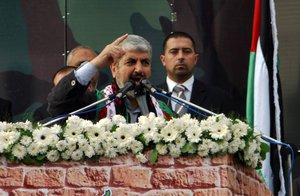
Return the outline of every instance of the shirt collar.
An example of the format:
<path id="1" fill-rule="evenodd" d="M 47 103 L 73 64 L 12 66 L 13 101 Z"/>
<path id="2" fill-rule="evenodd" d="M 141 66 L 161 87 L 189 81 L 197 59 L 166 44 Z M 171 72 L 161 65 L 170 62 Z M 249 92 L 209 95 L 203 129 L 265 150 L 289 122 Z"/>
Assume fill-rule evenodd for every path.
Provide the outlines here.
<path id="1" fill-rule="evenodd" d="M 184 85 L 191 93 L 192 89 L 194 80 L 194 77 L 193 74 L 190 78 L 183 83 L 181 84 Z M 169 92 L 172 92 L 174 87 L 178 84 L 179 83 L 177 83 L 169 78 L 168 76 L 166 79 L 166 80 L 169 90 Z"/>

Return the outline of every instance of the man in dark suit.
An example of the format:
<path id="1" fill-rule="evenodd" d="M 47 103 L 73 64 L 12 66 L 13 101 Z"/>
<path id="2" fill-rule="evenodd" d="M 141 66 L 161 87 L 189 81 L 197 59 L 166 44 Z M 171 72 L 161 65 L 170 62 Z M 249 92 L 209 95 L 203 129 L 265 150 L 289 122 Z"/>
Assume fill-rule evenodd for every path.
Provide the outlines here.
<path id="1" fill-rule="evenodd" d="M 160 56 L 161 61 L 166 70 L 167 74 L 166 81 L 162 84 L 159 85 L 159 87 L 167 91 L 172 93 L 174 96 L 178 96 L 199 106 L 215 113 L 223 113 L 228 114 L 232 109 L 232 100 L 230 95 L 224 91 L 215 87 L 209 86 L 198 80 L 194 76 L 194 71 L 196 64 L 198 60 L 198 55 L 195 50 L 195 42 L 193 38 L 188 34 L 184 32 L 173 32 L 166 37 L 163 43 L 164 54 Z M 175 112 L 180 116 L 187 112 L 193 114 L 191 115 L 195 117 L 199 117 L 199 114 L 194 113 L 181 107 L 177 112 L 177 107 L 175 102 L 171 102 L 166 100 Z M 178 88 L 182 89 L 183 91 L 179 93 Z M 202 111 L 198 111 L 202 113 Z"/>
<path id="2" fill-rule="evenodd" d="M 4 121 L 11 122 L 12 120 L 12 106 L 10 101 L 0 98 L 0 121 Z"/>

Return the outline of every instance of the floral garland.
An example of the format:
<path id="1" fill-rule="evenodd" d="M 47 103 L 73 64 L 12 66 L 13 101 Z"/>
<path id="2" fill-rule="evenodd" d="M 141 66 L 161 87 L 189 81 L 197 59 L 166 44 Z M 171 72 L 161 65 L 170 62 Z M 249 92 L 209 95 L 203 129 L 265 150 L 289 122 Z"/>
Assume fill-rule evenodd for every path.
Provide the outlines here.
<path id="1" fill-rule="evenodd" d="M 261 142 L 261 133 L 255 131 L 249 127 L 249 125 L 237 119 L 233 120 L 226 117 L 222 114 L 211 116 L 204 120 L 199 121 L 192 118 L 187 114 L 180 118 L 174 118 L 169 121 L 165 121 L 163 117 L 156 117 L 152 112 L 147 116 L 140 116 L 138 123 L 128 124 L 123 116 L 116 115 L 111 119 L 105 118 L 94 124 L 90 121 L 82 119 L 77 116 L 72 116 L 68 118 L 64 127 L 57 125 L 50 127 L 46 127 L 38 125 L 35 129 L 30 121 L 13 123 L 0 122 L 0 156 L 6 156 L 10 161 L 17 162 L 22 162 L 26 164 L 35 164 L 40 165 L 48 161 L 55 162 L 62 160 L 73 160 L 75 161 L 91 159 L 96 161 L 100 157 L 106 157 L 113 158 L 121 154 L 133 153 L 140 162 L 144 163 L 148 161 L 155 162 L 159 155 L 169 155 L 173 157 L 177 157 L 191 154 L 203 157 L 228 153 L 237 155 L 240 161 L 254 168 L 261 168 L 261 163 L 269 149 L 267 144 Z M 143 152 L 150 150 L 151 154 L 148 159 Z"/>

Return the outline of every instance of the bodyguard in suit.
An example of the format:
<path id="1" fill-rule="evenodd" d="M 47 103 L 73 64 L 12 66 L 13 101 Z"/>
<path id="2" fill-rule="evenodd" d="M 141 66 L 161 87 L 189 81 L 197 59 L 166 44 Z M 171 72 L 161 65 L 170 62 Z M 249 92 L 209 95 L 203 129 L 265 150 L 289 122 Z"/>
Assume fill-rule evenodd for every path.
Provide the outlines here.
<path id="1" fill-rule="evenodd" d="M 205 84 L 194 77 L 194 70 L 198 60 L 199 55 L 195 52 L 195 41 L 190 35 L 184 32 L 173 32 L 164 39 L 163 48 L 164 54 L 160 56 L 161 61 L 166 70 L 167 74 L 166 81 L 158 86 L 174 95 L 182 98 L 206 109 L 216 113 L 223 113 L 228 114 L 232 109 L 232 100 L 229 94 L 222 90 Z M 177 103 L 165 100 L 179 116 L 180 116 L 187 112 L 192 114 L 195 118 L 200 116 L 190 111 L 188 111 L 183 107 L 179 107 Z"/>

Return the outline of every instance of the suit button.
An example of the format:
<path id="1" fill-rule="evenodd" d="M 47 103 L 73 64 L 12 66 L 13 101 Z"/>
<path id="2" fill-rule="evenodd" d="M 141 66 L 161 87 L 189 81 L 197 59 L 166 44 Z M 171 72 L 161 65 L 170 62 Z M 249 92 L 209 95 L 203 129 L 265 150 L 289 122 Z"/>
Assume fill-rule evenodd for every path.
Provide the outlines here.
<path id="1" fill-rule="evenodd" d="M 71 86 L 75 86 L 76 82 L 77 81 L 73 80 L 71 82 Z"/>

